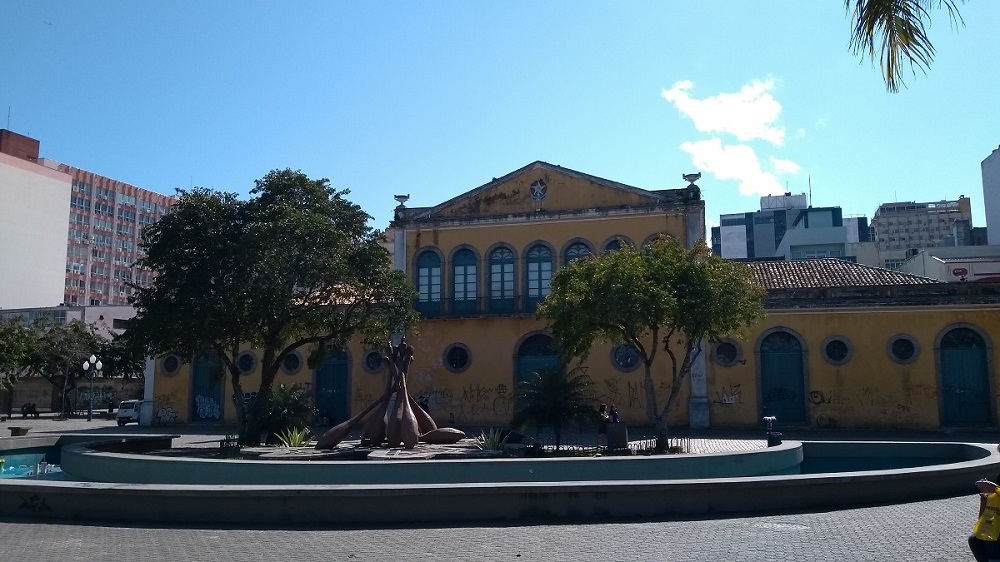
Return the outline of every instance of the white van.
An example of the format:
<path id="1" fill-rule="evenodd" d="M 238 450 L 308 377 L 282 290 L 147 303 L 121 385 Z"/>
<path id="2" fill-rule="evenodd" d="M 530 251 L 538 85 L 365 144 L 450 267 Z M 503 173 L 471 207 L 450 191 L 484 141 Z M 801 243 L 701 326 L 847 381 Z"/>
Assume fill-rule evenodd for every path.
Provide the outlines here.
<path id="1" fill-rule="evenodd" d="M 134 422 L 138 424 L 140 420 L 140 409 L 142 401 L 140 400 L 123 400 L 120 404 L 116 415 L 118 426 L 123 426 L 129 423 Z"/>

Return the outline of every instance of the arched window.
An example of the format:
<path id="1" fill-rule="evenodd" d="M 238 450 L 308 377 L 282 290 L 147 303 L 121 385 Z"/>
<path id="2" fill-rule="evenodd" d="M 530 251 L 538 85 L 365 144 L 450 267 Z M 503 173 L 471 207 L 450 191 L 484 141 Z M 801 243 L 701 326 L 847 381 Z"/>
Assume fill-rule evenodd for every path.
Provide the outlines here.
<path id="1" fill-rule="evenodd" d="M 551 249 L 541 244 L 533 246 L 528 252 L 526 260 L 527 292 L 526 311 L 534 312 L 537 306 L 550 292 L 550 283 L 553 266 Z"/>
<path id="2" fill-rule="evenodd" d="M 564 264 L 567 265 L 576 260 L 585 258 L 591 256 L 592 252 L 588 246 L 581 242 L 577 242 L 570 245 L 566 250 L 564 256 Z"/>
<path id="3" fill-rule="evenodd" d="M 491 252 L 489 256 L 490 272 L 490 301 L 489 308 L 491 313 L 513 313 L 515 309 L 515 292 L 514 259 L 513 253 L 509 248 L 499 247 Z"/>
<path id="4" fill-rule="evenodd" d="M 424 251 L 418 256 L 417 265 L 418 311 L 425 316 L 432 316 L 440 314 L 441 310 L 441 260 L 437 253 L 432 251 Z"/>
<path id="5" fill-rule="evenodd" d="M 475 314 L 477 310 L 477 262 L 475 254 L 471 250 L 463 249 L 455 253 L 452 260 L 452 313 L 460 315 Z"/>
<path id="6" fill-rule="evenodd" d="M 617 235 L 604 242 L 603 251 L 605 253 L 613 252 L 620 250 L 624 247 L 633 247 L 633 243 L 627 238 L 623 236 Z"/>

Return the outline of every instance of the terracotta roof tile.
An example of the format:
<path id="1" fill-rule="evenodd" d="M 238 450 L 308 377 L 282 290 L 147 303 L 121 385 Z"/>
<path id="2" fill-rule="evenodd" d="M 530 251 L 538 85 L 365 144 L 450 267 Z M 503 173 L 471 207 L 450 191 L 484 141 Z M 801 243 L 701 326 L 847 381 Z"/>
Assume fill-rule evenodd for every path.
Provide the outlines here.
<path id="1" fill-rule="evenodd" d="M 931 278 L 854 263 L 834 258 L 787 261 L 752 261 L 746 262 L 753 270 L 759 282 L 768 290 L 806 288 L 861 287 L 932 284 L 943 283 Z"/>

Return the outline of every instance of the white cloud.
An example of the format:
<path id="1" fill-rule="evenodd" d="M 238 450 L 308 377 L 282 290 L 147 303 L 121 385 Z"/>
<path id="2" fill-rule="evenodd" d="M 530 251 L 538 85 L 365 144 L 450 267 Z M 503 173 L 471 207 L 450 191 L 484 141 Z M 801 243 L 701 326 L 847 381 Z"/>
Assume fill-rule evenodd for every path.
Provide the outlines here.
<path id="1" fill-rule="evenodd" d="M 798 128 L 796 131 L 795 138 L 797 139 L 801 139 L 806 137 L 807 133 L 805 129 L 803 128 Z"/>
<path id="2" fill-rule="evenodd" d="M 821 129 L 826 127 L 827 125 L 827 119 L 825 118 L 818 118 L 813 126 L 817 129 Z"/>
<path id="3" fill-rule="evenodd" d="M 779 146 L 783 145 L 785 137 L 785 128 L 776 123 L 783 107 L 770 93 L 774 86 L 774 81 L 770 79 L 763 81 L 755 80 L 745 85 L 737 93 L 723 93 L 702 99 L 692 98 L 688 93 L 694 86 L 691 81 L 686 80 L 675 83 L 671 88 L 662 90 L 662 96 L 676 107 L 680 113 L 692 119 L 696 129 L 703 132 L 732 134 L 741 141 L 759 139 L 767 141 Z"/>
<path id="4" fill-rule="evenodd" d="M 771 174 L 762 170 L 759 159 L 751 146 L 741 144 L 724 146 L 720 138 L 713 138 L 708 140 L 682 143 L 679 147 L 691 156 L 693 164 L 700 170 L 707 171 L 720 180 L 737 180 L 740 195 L 775 195 L 784 193 L 784 189 L 778 180 Z M 798 165 L 786 160 L 771 159 L 776 169 L 780 166 L 778 162 L 787 169 Z"/>
<path id="5" fill-rule="evenodd" d="M 770 161 L 776 173 L 797 174 L 802 169 L 799 165 L 789 160 L 772 157 L 770 157 Z"/>

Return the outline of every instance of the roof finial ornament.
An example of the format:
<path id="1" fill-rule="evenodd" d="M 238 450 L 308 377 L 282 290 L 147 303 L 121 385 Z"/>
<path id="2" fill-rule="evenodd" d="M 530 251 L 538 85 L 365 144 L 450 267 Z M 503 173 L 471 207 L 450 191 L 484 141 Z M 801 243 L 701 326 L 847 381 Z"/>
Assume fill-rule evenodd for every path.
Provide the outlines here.
<path id="1" fill-rule="evenodd" d="M 702 174 L 699 172 L 696 173 L 682 174 L 682 178 L 690 184 L 689 187 L 694 186 L 696 181 L 700 179 Z"/>

